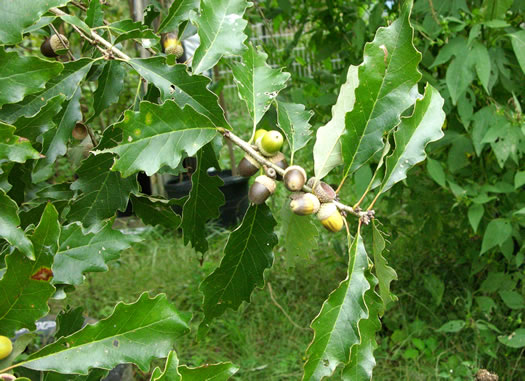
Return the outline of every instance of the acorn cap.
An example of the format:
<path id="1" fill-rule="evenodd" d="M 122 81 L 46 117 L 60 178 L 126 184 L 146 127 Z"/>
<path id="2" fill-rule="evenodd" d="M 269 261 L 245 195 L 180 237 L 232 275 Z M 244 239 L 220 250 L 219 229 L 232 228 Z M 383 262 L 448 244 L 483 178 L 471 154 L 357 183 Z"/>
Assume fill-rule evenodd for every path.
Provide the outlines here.
<path id="1" fill-rule="evenodd" d="M 306 181 L 307 177 L 305 170 L 300 166 L 296 165 L 292 165 L 285 170 L 283 177 L 284 183 L 287 189 L 291 191 L 297 191 L 301 190 L 304 185 Z"/>
<path id="2" fill-rule="evenodd" d="M 261 166 L 259 162 L 258 162 L 253 158 L 249 155 L 247 153 L 241 160 L 238 165 L 238 170 L 240 175 L 244 177 L 250 177 L 256 173 Z"/>
<path id="3" fill-rule="evenodd" d="M 78 121 L 72 131 L 72 137 L 77 140 L 81 140 L 85 139 L 88 133 L 87 128 L 83 123 L 79 122 Z"/>
<path id="4" fill-rule="evenodd" d="M 249 190 L 248 197 L 251 202 L 258 205 L 264 203 L 274 192 L 276 187 L 275 180 L 270 178 L 265 175 L 262 175 L 257 177 L 252 185 Z"/>
<path id="5" fill-rule="evenodd" d="M 328 202 L 330 203 L 325 203 L 321 204 L 320 208 L 317 214 L 318 219 L 319 219 L 324 227 L 328 230 L 333 232 L 337 232 L 342 229 L 344 224 L 342 216 L 336 206 L 333 202 Z"/>
<path id="6" fill-rule="evenodd" d="M 290 207 L 292 211 L 296 214 L 301 215 L 306 215 L 313 214 L 318 212 L 320 208 L 320 203 L 316 196 L 310 193 L 301 193 L 302 194 L 297 194 L 297 196 L 292 197 L 292 201 L 290 203 Z"/>
<path id="7" fill-rule="evenodd" d="M 180 58 L 184 53 L 184 49 L 181 42 L 178 38 L 178 34 L 171 32 L 167 33 L 163 33 L 161 37 L 161 44 L 163 52 L 168 55 L 173 54 L 176 58 Z"/>
<path id="8" fill-rule="evenodd" d="M 308 180 L 307 185 L 312 188 L 312 192 L 317 196 L 321 203 L 331 202 L 335 199 L 337 195 L 333 188 L 329 185 L 322 181 L 318 181 L 314 176 Z"/>

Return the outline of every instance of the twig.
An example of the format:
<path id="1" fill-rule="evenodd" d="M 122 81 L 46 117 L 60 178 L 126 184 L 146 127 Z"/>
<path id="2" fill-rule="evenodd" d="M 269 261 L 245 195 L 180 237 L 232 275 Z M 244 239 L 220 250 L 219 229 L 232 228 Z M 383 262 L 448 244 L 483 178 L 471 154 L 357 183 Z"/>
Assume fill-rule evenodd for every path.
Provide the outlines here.
<path id="1" fill-rule="evenodd" d="M 62 37 L 62 36 L 57 30 L 51 22 L 50 26 L 53 30 L 57 36 L 62 45 L 66 48 L 69 56 L 72 61 L 75 61 L 75 58 L 72 53 L 70 49 L 69 45 Z"/>
<path id="2" fill-rule="evenodd" d="M 261 155 L 249 144 L 234 134 L 230 131 L 218 126 L 217 131 L 251 156 L 251 157 L 264 166 L 273 168 L 279 175 L 284 176 L 284 170 Z M 374 218 L 375 212 L 372 210 L 368 210 L 364 211 L 359 208 L 355 209 L 338 201 L 333 201 L 339 210 L 352 214 L 358 217 L 364 224 L 368 224 Z M 312 189 L 308 186 L 304 184 L 302 190 L 306 192 L 312 193 Z"/>
<path id="3" fill-rule="evenodd" d="M 271 299 L 274 305 L 280 309 L 281 311 L 290 322 L 293 326 L 301 330 L 308 330 L 308 328 L 305 328 L 299 325 L 293 321 L 293 320 L 288 314 L 285 310 L 277 301 L 274 296 L 272 288 L 270 282 L 267 282 L 268 289 L 270 296 Z"/>
<path id="4" fill-rule="evenodd" d="M 437 15 L 435 9 L 433 5 L 433 1 L 432 0 L 428 0 L 429 5 L 431 10 L 431 13 L 433 18 L 436 23 L 436 24 L 440 25 L 439 18 L 438 20 Z"/>

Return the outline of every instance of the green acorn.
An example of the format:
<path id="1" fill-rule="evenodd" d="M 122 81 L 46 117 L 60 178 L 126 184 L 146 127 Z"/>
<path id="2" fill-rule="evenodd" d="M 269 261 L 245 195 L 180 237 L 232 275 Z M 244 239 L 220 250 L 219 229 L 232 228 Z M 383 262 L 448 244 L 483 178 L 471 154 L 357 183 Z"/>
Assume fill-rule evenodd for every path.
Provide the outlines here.
<path id="1" fill-rule="evenodd" d="M 262 204 L 274 193 L 276 186 L 275 180 L 265 175 L 262 175 L 257 177 L 251 187 L 250 186 L 248 197 L 251 202 L 258 205 Z"/>
<path id="2" fill-rule="evenodd" d="M 332 202 L 330 202 L 321 204 L 317 216 L 323 226 L 328 230 L 332 232 L 337 232 L 342 229 L 344 224 L 342 215 L 340 213 L 336 205 Z"/>
<path id="3" fill-rule="evenodd" d="M 294 165 L 287 168 L 284 173 L 283 178 L 284 183 L 287 189 L 293 192 L 301 190 L 305 183 L 307 178 L 306 172 L 302 167 L 297 165 Z"/>
<path id="4" fill-rule="evenodd" d="M 51 58 L 57 57 L 59 55 L 55 52 L 69 48 L 69 43 L 67 39 L 64 35 L 60 34 L 60 38 L 55 34 L 48 38 L 42 43 L 40 49 L 41 53 L 45 56 Z M 60 39 L 64 40 L 65 46 Z"/>
<path id="5" fill-rule="evenodd" d="M 256 140 L 256 144 L 260 152 L 265 156 L 270 157 L 276 155 L 280 150 L 283 145 L 284 140 L 283 136 L 280 132 L 275 130 L 271 130 L 264 134 L 261 138 Z"/>
<path id="6" fill-rule="evenodd" d="M 168 55 L 173 54 L 178 60 L 184 53 L 184 49 L 176 33 L 169 32 L 171 33 L 163 33 L 161 36 L 161 45 L 164 53 Z"/>
<path id="7" fill-rule="evenodd" d="M 310 193 L 297 192 L 292 194 L 291 198 L 290 207 L 292 211 L 296 214 L 301 215 L 306 215 L 313 214 L 318 212 L 320 207 L 320 203 L 316 196 Z"/>
<path id="8" fill-rule="evenodd" d="M 254 137 L 254 141 L 256 145 L 257 143 L 257 141 L 263 137 L 268 131 L 264 129 L 257 129 L 255 132 Z"/>

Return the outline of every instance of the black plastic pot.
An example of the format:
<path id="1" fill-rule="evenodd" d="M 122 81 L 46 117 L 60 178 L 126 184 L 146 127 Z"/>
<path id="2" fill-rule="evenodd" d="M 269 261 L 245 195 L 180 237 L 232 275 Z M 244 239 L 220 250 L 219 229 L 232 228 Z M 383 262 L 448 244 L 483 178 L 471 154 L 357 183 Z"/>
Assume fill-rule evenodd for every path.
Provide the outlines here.
<path id="1" fill-rule="evenodd" d="M 220 216 L 218 220 L 219 224 L 224 227 L 230 227 L 238 223 L 243 216 L 249 206 L 248 195 L 248 184 L 249 178 L 237 176 L 232 176 L 231 170 L 224 170 L 218 174 L 225 183 L 220 188 L 225 197 L 225 203 L 220 209 Z M 169 198 L 181 198 L 188 195 L 191 189 L 191 180 L 183 180 L 182 182 L 177 179 L 169 181 L 164 185 Z M 176 213 L 180 214 L 183 210 L 178 206 L 172 207 Z M 217 175 L 217 171 L 210 171 L 208 175 Z"/>

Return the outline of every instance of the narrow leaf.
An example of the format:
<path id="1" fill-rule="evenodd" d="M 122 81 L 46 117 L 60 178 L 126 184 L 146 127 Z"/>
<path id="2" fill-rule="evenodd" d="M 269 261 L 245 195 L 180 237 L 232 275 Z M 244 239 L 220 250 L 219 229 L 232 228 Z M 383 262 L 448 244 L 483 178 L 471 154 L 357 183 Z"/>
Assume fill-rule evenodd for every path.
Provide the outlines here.
<path id="1" fill-rule="evenodd" d="M 396 183 L 406 178 L 406 174 L 408 170 L 418 163 L 424 160 L 426 156 L 425 148 L 428 143 L 438 140 L 444 135 L 442 129 L 445 118 L 445 114 L 442 108 L 444 101 L 437 90 L 428 84 L 426 88 L 423 98 L 417 101 L 412 116 L 403 119 L 394 134 L 395 148 L 393 152 L 386 160 L 386 170 L 380 190 L 383 193 L 387 191 Z"/>
<path id="2" fill-rule="evenodd" d="M 357 344 L 361 341 L 358 325 L 360 320 L 368 318 L 368 311 L 364 301 L 364 294 L 371 287 L 365 276 L 365 271 L 368 267 L 368 258 L 359 230 L 349 249 L 349 260 L 347 278 L 340 283 L 337 289 L 333 291 L 324 303 L 320 312 L 311 325 L 314 331 L 314 338 L 306 352 L 308 359 L 304 366 L 303 380 L 320 380 L 324 377 L 330 377 L 338 366 L 347 363 L 350 358 L 350 350 L 353 345 Z M 352 237 L 348 236 L 349 243 Z"/>
<path id="3" fill-rule="evenodd" d="M 161 358 L 166 357 L 178 338 L 189 331 L 188 324 L 191 315 L 179 313 L 167 299 L 165 293 L 152 298 L 145 292 L 136 302 L 131 304 L 119 303 L 111 316 L 93 325 L 88 325 L 74 334 L 60 339 L 28 357 L 21 365 L 27 368 L 37 370 L 49 370 L 67 374 L 87 374 L 91 368 L 111 369 L 121 363 L 132 363 L 137 365 L 141 371 L 148 372 L 152 358 Z M 141 349 L 137 351 L 137 343 Z"/>
<path id="4" fill-rule="evenodd" d="M 100 114 L 104 110 L 114 103 L 118 101 L 120 93 L 123 87 L 126 73 L 120 61 L 116 60 L 111 60 L 106 63 L 102 72 L 98 79 L 98 85 L 93 97 L 94 114 L 89 118 L 92 119 Z"/>
<path id="5" fill-rule="evenodd" d="M 58 238 L 60 234 L 60 225 L 58 219 L 58 213 L 52 204 L 47 204 L 42 215 L 40 222 L 31 237 L 32 244 L 34 248 L 34 262 L 16 251 L 6 257 L 7 270 L 0 281 L 0 335 L 11 337 L 17 329 L 26 328 L 32 331 L 36 329 L 34 322 L 48 313 L 49 309 L 47 302 L 56 290 L 49 282 L 52 277 L 51 266 L 53 262 L 53 256 L 58 248 Z"/>
<path id="6" fill-rule="evenodd" d="M 181 22 L 189 19 L 190 12 L 199 8 L 200 0 L 175 0 L 171 5 L 167 15 L 163 20 L 160 26 L 158 31 L 159 33 L 168 32 L 173 32 L 177 30 Z"/>
<path id="7" fill-rule="evenodd" d="M 359 81 L 358 76 L 358 67 L 354 66 L 350 66 L 348 70 L 346 82 L 341 87 L 336 104 L 332 108 L 332 118 L 326 125 L 321 127 L 317 130 L 313 153 L 314 155 L 314 165 L 315 177 L 320 179 L 327 175 L 333 168 L 343 163 L 340 138 L 345 130 L 345 115 L 353 109 L 355 101 L 355 90 L 358 86 Z"/>
<path id="8" fill-rule="evenodd" d="M 514 52 L 522 70 L 525 74 L 525 31 L 521 29 L 520 31 L 509 34 Z"/>
<path id="9" fill-rule="evenodd" d="M 373 41 L 366 44 L 364 52 L 364 62 L 359 67 L 359 85 L 355 91 L 356 102 L 352 111 L 346 114 L 345 121 L 346 132 L 342 137 L 342 150 L 346 174 L 352 173 L 358 169 L 383 148 L 383 135 L 399 124 L 401 113 L 416 101 L 417 93 L 417 84 L 421 77 L 417 69 L 418 64 L 421 59 L 421 55 L 415 48 L 413 44 L 413 29 L 409 22 L 412 5 L 412 1 L 406 1 L 403 5 L 402 12 L 399 18 L 386 28 L 379 28 Z"/>
<path id="10" fill-rule="evenodd" d="M 0 107 L 5 104 L 10 103 L 15 103 L 21 101 L 26 95 L 35 93 L 43 90 L 46 82 L 57 75 L 62 71 L 63 67 L 62 63 L 43 60 L 36 57 L 20 56 L 15 52 L 6 52 L 3 47 L 0 47 Z"/>
<path id="11" fill-rule="evenodd" d="M 246 48 L 243 44 L 247 37 L 243 32 L 248 22 L 242 18 L 247 7 L 253 5 L 245 0 L 201 0 L 201 13 L 194 21 L 198 28 L 198 34 L 200 38 L 200 44 L 195 52 L 192 63 L 193 72 L 197 74 L 203 73 L 213 67 L 220 59 L 224 55 L 240 54 Z"/>
<path id="12" fill-rule="evenodd" d="M 319 233 L 317 225 L 313 220 L 314 217 L 306 216 L 300 216 L 292 212 L 287 200 L 282 208 L 281 219 L 281 226 L 280 243 L 285 250 L 285 255 L 289 265 L 293 266 L 296 262 L 309 259 L 311 252 L 317 248 Z"/>
<path id="13" fill-rule="evenodd" d="M 234 365 L 230 363 L 220 363 L 218 364 L 209 364 L 199 367 L 193 368 L 185 366 L 180 366 L 178 370 L 182 376 L 182 381 L 226 381 L 230 379 L 239 369 L 239 368 Z"/>
<path id="14" fill-rule="evenodd" d="M 81 225 L 77 223 L 64 226 L 60 236 L 60 246 L 58 251 L 55 256 L 53 267 L 54 281 L 55 284 L 66 284 L 77 285 L 83 283 L 83 274 L 90 272 L 102 272 L 108 270 L 107 263 L 120 257 L 120 252 L 130 247 L 134 243 L 142 241 L 139 236 L 130 234 L 124 234 L 117 230 L 111 228 L 113 221 L 108 221 L 97 234 L 92 233 L 84 234 Z"/>
<path id="15" fill-rule="evenodd" d="M 224 112 L 218 103 L 218 97 L 207 88 L 211 80 L 205 76 L 197 75 L 190 75 L 185 64 L 178 64 L 171 66 L 167 65 L 164 57 L 153 57 L 144 59 L 133 59 L 129 62 L 134 69 L 144 78 L 155 85 L 160 91 L 162 100 L 173 99 L 181 109 L 188 104 L 192 106 L 195 110 L 209 118 L 215 126 L 229 127 L 224 117 Z"/>
<path id="16" fill-rule="evenodd" d="M 290 73 L 283 73 L 281 69 L 272 69 L 266 62 L 268 55 L 260 49 L 257 49 L 250 43 L 247 50 L 243 53 L 241 61 L 232 63 L 231 66 L 233 76 L 236 83 L 239 97 L 245 102 L 253 122 L 253 131 L 266 112 L 277 95 L 285 86 L 286 81 L 290 78 Z"/>
<path id="17" fill-rule="evenodd" d="M 311 125 L 308 123 L 314 112 L 306 111 L 304 105 L 277 101 L 278 125 L 284 133 L 289 145 L 291 154 L 291 160 L 293 164 L 294 153 L 306 146 L 311 137 Z"/>
<path id="18" fill-rule="evenodd" d="M 24 232 L 20 227 L 20 220 L 18 216 L 18 205 L 0 188 L 0 205 L 2 206 L 0 209 L 0 237 L 4 239 L 26 256 L 28 259 L 34 259 L 34 255 L 33 246 L 30 240 L 26 236 Z"/>
<path id="19" fill-rule="evenodd" d="M 199 252 L 204 253 L 208 250 L 208 243 L 206 239 L 206 234 L 205 225 L 207 221 L 219 217 L 219 209 L 225 202 L 225 197 L 219 187 L 225 184 L 219 176 L 209 176 L 207 172 L 209 168 L 219 168 L 212 145 L 207 143 L 197 154 L 197 168 L 191 177 L 191 181 L 192 185 L 189 198 L 183 206 L 182 221 L 182 227 L 184 234 L 184 244 L 191 242 L 193 247 Z"/>
<path id="20" fill-rule="evenodd" d="M 111 169 L 122 173 L 125 177 L 142 170 L 148 175 L 156 173 L 161 167 L 166 165 L 176 170 L 185 152 L 190 157 L 216 136 L 215 128 L 210 120 L 190 107 L 180 108 L 174 101 L 166 101 L 162 106 L 145 101 L 140 103 L 139 111 L 135 112 L 130 110 L 126 111 L 124 120 L 116 124 L 115 128 L 121 128 L 123 132 L 123 142 L 119 145 L 101 152 L 112 152 L 120 155 Z"/>
<path id="21" fill-rule="evenodd" d="M 397 275 L 394 269 L 388 265 L 386 258 L 382 255 L 385 248 L 385 241 L 374 220 L 372 225 L 373 231 L 373 251 L 374 263 L 379 284 L 379 290 L 383 305 L 381 312 L 381 314 L 383 313 L 389 303 L 398 300 L 390 291 L 390 285 L 393 280 L 397 280 Z"/>
<path id="22" fill-rule="evenodd" d="M 469 222 L 472 227 L 473 231 L 476 232 L 482 217 L 483 217 L 484 212 L 484 208 L 482 204 L 472 203 L 468 210 L 468 216 Z"/>
<path id="23" fill-rule="evenodd" d="M 486 46 L 481 43 L 477 42 L 473 45 L 472 51 L 474 63 L 477 75 L 485 90 L 489 93 L 489 83 L 491 68 L 491 63 L 489 54 Z"/>
<path id="24" fill-rule="evenodd" d="M 166 360 L 164 371 L 157 367 L 153 372 L 151 376 L 150 381 L 181 381 L 182 377 L 178 370 L 179 362 L 177 355 L 175 351 L 170 351 L 170 352 Z"/>
<path id="25" fill-rule="evenodd" d="M 274 256 L 272 251 L 277 242 L 277 238 L 273 231 L 276 223 L 267 204 L 250 206 L 240 226 L 230 234 L 229 238 L 224 251 L 224 256 L 219 267 L 201 283 L 200 289 L 204 296 L 203 307 L 205 316 L 200 328 L 205 330 L 213 319 L 223 314 L 226 308 L 237 309 L 243 301 L 249 302 L 251 294 L 255 287 L 262 287 L 264 283 L 263 272 L 272 265 Z"/>

